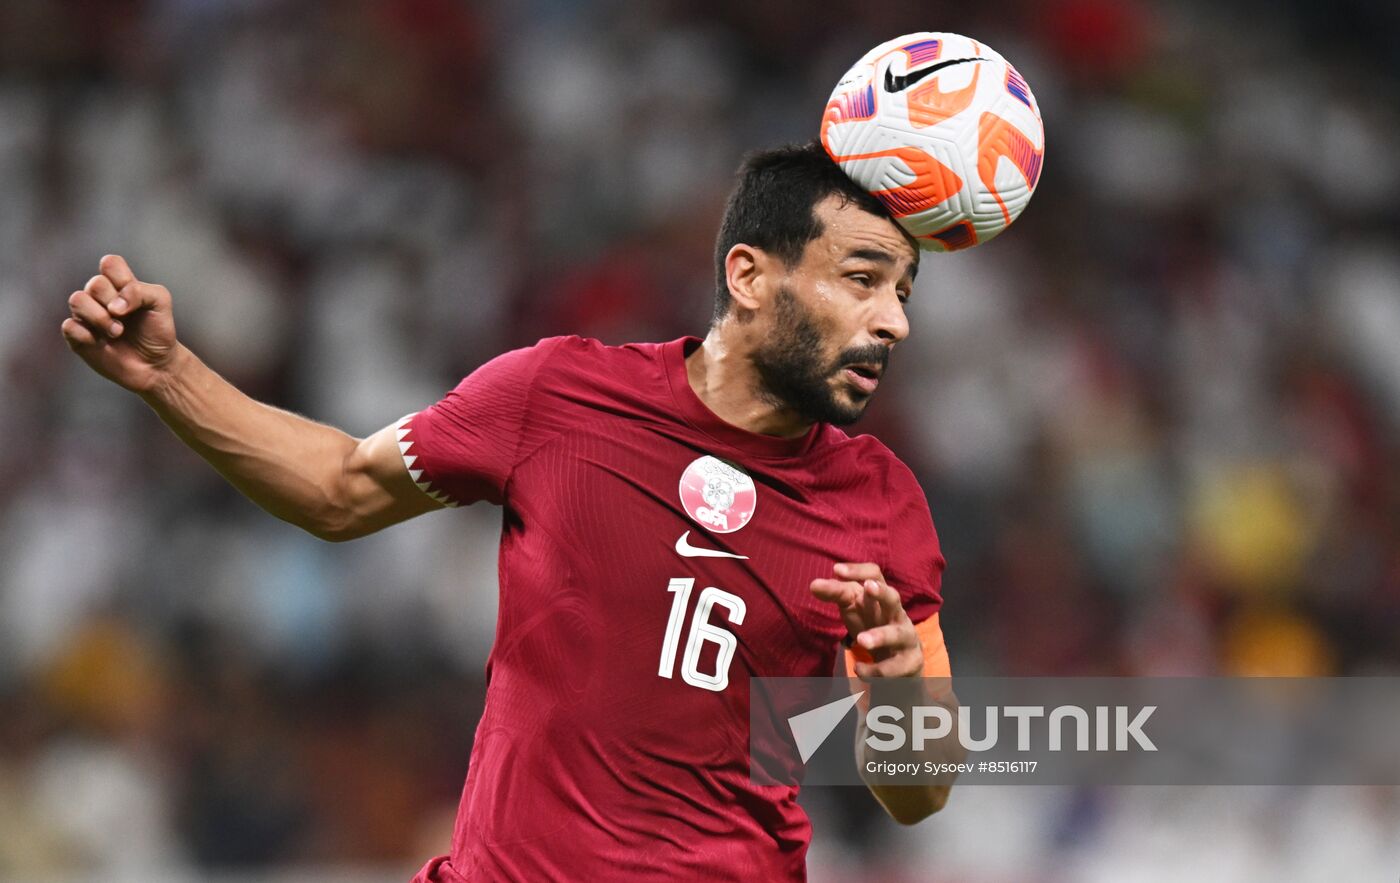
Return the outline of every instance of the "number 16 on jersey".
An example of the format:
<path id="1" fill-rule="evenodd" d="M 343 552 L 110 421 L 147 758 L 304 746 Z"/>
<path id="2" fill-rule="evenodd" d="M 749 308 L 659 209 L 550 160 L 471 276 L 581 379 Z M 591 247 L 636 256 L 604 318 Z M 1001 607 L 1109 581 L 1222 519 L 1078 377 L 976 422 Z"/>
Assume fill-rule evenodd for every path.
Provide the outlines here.
<path id="1" fill-rule="evenodd" d="M 742 598 L 713 586 L 703 589 L 697 599 L 681 664 L 681 678 L 686 684 L 712 691 L 722 691 L 729 685 L 728 671 L 737 647 L 737 640 L 733 632 L 708 622 L 716 604 L 727 609 L 729 624 L 742 625 L 747 607 Z M 695 582 L 695 578 L 676 578 L 669 581 L 667 591 L 674 595 L 662 648 L 658 673 L 662 678 L 673 678 L 676 656 L 690 596 Z M 717 651 L 714 673 L 701 672 L 698 667 L 701 653 L 706 641 L 715 644 Z"/>

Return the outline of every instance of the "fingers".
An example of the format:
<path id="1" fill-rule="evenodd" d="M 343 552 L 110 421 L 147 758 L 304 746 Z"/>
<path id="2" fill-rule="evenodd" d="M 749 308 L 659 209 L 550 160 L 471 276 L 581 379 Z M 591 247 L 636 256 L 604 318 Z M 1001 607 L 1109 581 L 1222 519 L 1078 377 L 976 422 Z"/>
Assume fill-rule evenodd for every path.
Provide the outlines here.
<path id="1" fill-rule="evenodd" d="M 105 309 L 108 315 L 114 319 L 130 311 L 126 308 L 128 303 L 117 290 L 108 276 L 102 274 L 98 274 L 89 279 L 85 286 L 84 290 L 94 301 Z M 110 336 L 118 336 L 121 331 L 117 331 Z"/>
<path id="2" fill-rule="evenodd" d="M 130 269 L 125 259 L 118 255 L 110 254 L 104 256 L 99 263 L 100 272 L 109 279 L 115 290 L 119 291 L 134 282 L 136 278 Z"/>
<path id="3" fill-rule="evenodd" d="M 866 561 L 862 563 L 840 562 L 834 565 L 834 571 L 837 576 L 849 580 L 859 581 L 863 587 L 862 598 L 864 619 L 867 626 L 882 624 L 894 619 L 894 611 L 888 607 L 887 596 L 881 594 L 881 589 L 886 585 L 880 566 Z M 896 592 L 893 596 L 897 606 L 898 597 Z"/>
<path id="4" fill-rule="evenodd" d="M 861 582 L 868 580 L 875 580 L 883 584 L 884 578 L 880 567 L 876 564 L 867 562 L 861 563 L 839 562 L 834 565 L 835 573 L 839 578 Z"/>
<path id="5" fill-rule="evenodd" d="M 883 621 L 888 622 L 909 621 L 903 607 L 898 591 L 882 581 L 867 580 L 865 584 L 865 597 L 877 603 Z"/>
<path id="6" fill-rule="evenodd" d="M 861 632 L 856 638 L 856 643 L 873 654 L 877 651 L 895 652 L 919 646 L 919 638 L 913 627 L 903 623 L 873 627 Z"/>
<path id="7" fill-rule="evenodd" d="M 114 319 L 103 305 L 98 302 L 88 291 L 84 290 L 75 292 L 68 299 L 71 314 L 73 318 L 85 324 L 94 334 L 114 338 L 121 335 L 123 328 L 122 324 Z"/>
<path id="8" fill-rule="evenodd" d="M 812 581 L 810 588 L 812 594 L 820 600 L 828 601 L 836 604 L 848 633 L 853 635 L 861 631 L 866 625 L 862 611 L 862 588 L 858 583 L 829 579 L 817 579 Z"/>
<path id="9" fill-rule="evenodd" d="M 908 677 L 922 675 L 924 668 L 923 649 L 919 635 L 910 623 L 906 621 L 868 629 L 857 636 L 856 644 L 868 652 L 873 661 L 857 661 L 853 667 L 855 675 L 864 680 L 875 678 Z"/>
<path id="10" fill-rule="evenodd" d="M 898 591 L 886 583 L 880 567 L 874 563 L 839 562 L 832 567 L 836 578 L 812 580 L 811 590 L 817 598 L 838 604 L 843 620 L 858 646 L 871 654 L 874 662 L 857 662 L 854 668 L 856 675 L 862 679 L 919 675 L 923 668 L 923 650 L 919 636 L 903 608 Z"/>
<path id="11" fill-rule="evenodd" d="M 878 565 L 870 562 L 839 562 L 834 565 L 834 573 L 842 579 L 860 582 L 863 588 L 862 593 L 866 616 L 869 624 L 874 624 L 894 621 L 903 615 L 902 604 L 897 591 L 888 586 Z"/>
<path id="12" fill-rule="evenodd" d="M 168 291 L 161 286 L 140 282 L 134 275 L 123 257 L 109 254 L 102 258 L 99 265 L 102 272 L 91 279 L 85 289 L 115 317 L 124 316 L 142 308 L 156 308 L 161 305 L 163 296 L 168 298 Z"/>
<path id="13" fill-rule="evenodd" d="M 857 662 L 854 666 L 853 670 L 857 678 L 864 681 L 869 681 L 879 678 L 895 678 L 916 676 L 921 673 L 921 659 L 909 653 L 902 653 L 884 660 L 871 663 Z"/>
<path id="14" fill-rule="evenodd" d="M 91 346 L 97 344 L 97 339 L 90 328 L 80 321 L 71 317 L 64 320 L 61 326 L 61 330 L 65 340 L 71 349 L 76 349 L 80 347 Z"/>
<path id="15" fill-rule="evenodd" d="M 876 594 L 881 584 L 874 580 L 866 580 L 862 585 L 862 615 L 865 628 L 885 624 L 888 620 Z"/>
<path id="16" fill-rule="evenodd" d="M 83 289 L 87 293 L 98 303 L 105 307 L 117 297 L 117 290 L 107 276 L 98 274 L 88 280 Z"/>
<path id="17" fill-rule="evenodd" d="M 875 626 L 907 619 L 897 591 L 886 584 L 880 567 L 873 563 L 838 562 L 833 566 L 836 579 L 813 579 L 810 588 L 816 598 L 838 604 L 842 611 L 843 618 L 854 621 L 857 625 L 851 629 L 853 633 Z"/>
<path id="18" fill-rule="evenodd" d="M 108 306 L 110 312 L 117 316 L 127 315 L 139 309 L 163 309 L 168 305 L 170 296 L 168 289 L 160 285 L 136 281 L 124 286 L 116 293 L 116 297 Z"/>
<path id="19" fill-rule="evenodd" d="M 847 580 L 840 580 L 825 578 L 819 578 L 812 581 L 810 585 L 810 590 L 818 599 L 838 604 L 843 608 L 859 606 L 863 599 L 863 587 L 858 583 Z"/>
<path id="20" fill-rule="evenodd" d="M 97 303 L 105 307 L 112 317 L 126 316 L 140 309 L 160 309 L 169 303 L 169 291 L 163 286 L 139 281 L 134 277 L 124 259 L 116 255 L 106 255 L 100 263 L 103 272 L 90 278 L 83 288 Z"/>

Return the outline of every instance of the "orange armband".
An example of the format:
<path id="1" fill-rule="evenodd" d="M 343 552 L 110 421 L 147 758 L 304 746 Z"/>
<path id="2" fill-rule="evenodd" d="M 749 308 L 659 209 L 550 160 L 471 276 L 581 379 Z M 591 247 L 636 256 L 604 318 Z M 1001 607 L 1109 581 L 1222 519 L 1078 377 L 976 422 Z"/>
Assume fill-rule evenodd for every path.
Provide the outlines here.
<path id="1" fill-rule="evenodd" d="M 914 626 L 923 645 L 924 663 L 922 673 L 924 677 L 951 677 L 950 663 L 939 620 L 939 614 L 936 613 Z M 845 658 L 846 677 L 855 678 L 855 663 L 860 662 L 870 663 L 874 661 L 869 652 L 856 644 L 846 649 Z"/>

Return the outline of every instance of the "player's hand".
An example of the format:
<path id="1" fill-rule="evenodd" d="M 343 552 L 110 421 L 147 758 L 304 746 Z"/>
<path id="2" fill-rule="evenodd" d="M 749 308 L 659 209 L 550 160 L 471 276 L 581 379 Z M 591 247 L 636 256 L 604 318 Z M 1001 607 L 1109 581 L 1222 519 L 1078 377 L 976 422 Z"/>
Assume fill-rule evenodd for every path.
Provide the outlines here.
<path id="1" fill-rule="evenodd" d="M 61 329 L 68 346 L 99 374 L 128 389 L 139 393 L 149 391 L 159 384 L 179 351 L 173 318 L 170 292 L 164 286 L 138 281 L 122 256 L 106 255 L 99 263 L 100 273 L 90 279 L 81 291 L 74 292 L 68 299 L 71 315 L 62 324 Z"/>
<path id="2" fill-rule="evenodd" d="M 863 680 L 879 677 L 916 677 L 922 675 L 924 665 L 923 648 L 917 631 L 904 610 L 897 591 L 887 584 L 878 565 L 871 563 L 836 563 L 833 578 L 814 579 L 809 587 L 815 597 L 836 604 L 855 645 L 868 653 L 874 662 L 856 662 L 855 673 Z"/>

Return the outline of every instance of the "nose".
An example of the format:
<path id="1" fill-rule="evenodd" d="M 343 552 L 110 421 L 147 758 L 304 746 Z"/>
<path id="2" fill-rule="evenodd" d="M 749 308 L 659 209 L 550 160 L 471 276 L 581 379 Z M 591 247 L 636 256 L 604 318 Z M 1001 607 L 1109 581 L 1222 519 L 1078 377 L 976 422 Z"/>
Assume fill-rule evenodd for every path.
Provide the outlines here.
<path id="1" fill-rule="evenodd" d="M 905 339 L 910 331 L 904 305 L 900 300 L 896 289 L 890 287 L 881 293 L 871 318 L 870 332 L 878 339 L 888 345 L 892 345 Z"/>

